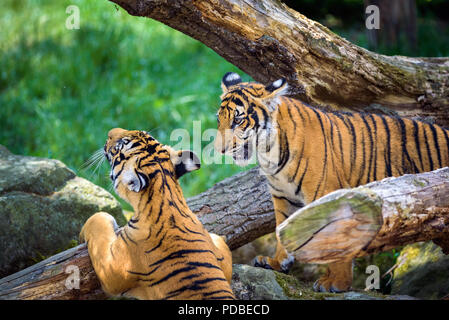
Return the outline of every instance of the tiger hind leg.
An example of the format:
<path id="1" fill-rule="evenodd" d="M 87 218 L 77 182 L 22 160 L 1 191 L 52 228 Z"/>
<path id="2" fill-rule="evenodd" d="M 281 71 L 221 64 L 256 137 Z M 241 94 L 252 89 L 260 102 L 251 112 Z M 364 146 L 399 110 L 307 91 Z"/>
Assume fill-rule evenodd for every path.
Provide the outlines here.
<path id="1" fill-rule="evenodd" d="M 313 287 L 314 291 L 321 292 L 330 292 L 335 293 L 348 291 L 351 289 L 353 274 L 352 267 L 352 259 L 343 261 L 329 264 L 326 274 L 320 278 L 314 283 Z"/>

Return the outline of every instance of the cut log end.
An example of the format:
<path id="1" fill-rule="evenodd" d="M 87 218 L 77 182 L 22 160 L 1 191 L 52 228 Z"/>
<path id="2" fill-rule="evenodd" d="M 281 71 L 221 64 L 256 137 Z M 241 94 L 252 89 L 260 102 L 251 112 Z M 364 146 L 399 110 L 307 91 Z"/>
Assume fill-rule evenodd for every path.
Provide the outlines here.
<path id="1" fill-rule="evenodd" d="M 277 235 L 287 252 L 295 256 L 298 261 L 305 263 L 329 263 L 356 256 L 364 248 L 370 243 L 382 226 L 382 200 L 374 194 L 368 190 L 359 189 L 357 190 L 339 190 L 328 195 L 313 204 L 299 210 L 277 227 Z"/>

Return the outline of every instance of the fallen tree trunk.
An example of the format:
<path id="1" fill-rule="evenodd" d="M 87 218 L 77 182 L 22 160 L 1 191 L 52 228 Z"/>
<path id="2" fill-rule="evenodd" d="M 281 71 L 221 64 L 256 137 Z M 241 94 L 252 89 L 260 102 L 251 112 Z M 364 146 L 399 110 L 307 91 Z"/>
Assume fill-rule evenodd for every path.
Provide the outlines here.
<path id="1" fill-rule="evenodd" d="M 430 172 L 414 175 L 406 175 L 396 178 L 388 178 L 353 189 L 339 190 L 329 194 L 299 210 L 277 227 L 277 234 L 287 251 L 295 256 L 298 261 L 306 263 L 329 263 L 344 259 L 361 256 L 387 250 L 403 245 L 416 242 L 433 240 L 436 244 L 442 247 L 444 253 L 449 254 L 449 167 Z"/>
<path id="2" fill-rule="evenodd" d="M 258 81 L 265 83 L 285 77 L 292 89 L 292 95 L 314 105 L 336 109 L 389 113 L 391 110 L 401 116 L 425 118 L 445 126 L 449 126 L 449 58 L 415 58 L 399 56 L 387 56 L 374 53 L 357 46 L 333 33 L 322 25 L 309 19 L 276 0 L 110 0 L 121 6 L 131 15 L 153 18 L 200 41 Z M 222 75 L 217 75 L 218 82 Z"/>
<path id="3" fill-rule="evenodd" d="M 265 177 L 259 174 L 259 168 L 253 168 L 253 169 L 237 174 L 218 183 L 208 190 L 187 200 L 189 207 L 198 217 L 208 231 L 221 235 L 225 235 L 228 246 L 233 250 L 250 242 L 266 234 L 274 231 L 276 226 L 274 218 L 274 212 L 271 197 Z"/>
<path id="4" fill-rule="evenodd" d="M 58 254 L 25 269 L 1 279 L 0 280 L 0 300 L 84 300 L 103 299 L 107 298 L 95 273 L 89 257 L 86 245 L 83 244 Z M 71 276 L 78 277 L 79 281 L 79 286 L 72 286 Z"/>
<path id="5" fill-rule="evenodd" d="M 230 248 L 233 249 L 250 242 L 259 237 L 275 230 L 275 221 L 271 198 L 265 178 L 258 173 L 257 167 L 222 181 L 203 193 L 187 200 L 189 206 L 197 215 L 208 231 L 226 236 L 226 240 Z M 101 299 L 106 298 L 91 264 L 86 246 L 84 244 L 65 251 L 19 272 L 0 279 L 0 299 Z M 79 286 L 74 286 L 73 277 L 79 278 Z"/>

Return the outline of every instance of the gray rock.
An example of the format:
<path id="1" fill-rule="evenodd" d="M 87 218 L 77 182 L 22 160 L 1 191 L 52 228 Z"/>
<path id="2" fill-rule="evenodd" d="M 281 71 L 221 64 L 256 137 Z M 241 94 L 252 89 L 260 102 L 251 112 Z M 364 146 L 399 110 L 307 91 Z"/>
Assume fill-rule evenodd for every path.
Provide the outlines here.
<path id="1" fill-rule="evenodd" d="M 358 292 L 357 292 L 352 291 L 337 295 L 334 297 L 325 297 L 325 300 L 384 300 L 383 298 Z"/>
<path id="2" fill-rule="evenodd" d="M 399 267 L 395 269 L 392 286 L 392 293 L 396 294 L 409 295 L 415 296 L 424 299 L 440 299 L 449 293 L 449 255 L 445 255 L 442 251 L 440 247 L 431 242 L 417 243 L 405 246 L 398 257 Z"/>
<path id="3" fill-rule="evenodd" d="M 0 153 L 0 194 L 16 191 L 19 192 L 31 193 L 44 196 L 49 195 L 63 186 L 66 181 L 75 177 L 75 174 L 60 161 L 33 157 L 18 156 L 4 151 Z"/>
<path id="4" fill-rule="evenodd" d="M 233 264 L 233 273 L 231 286 L 237 299 L 242 300 L 415 300 L 416 298 L 405 295 L 384 295 L 374 291 L 362 292 L 354 291 L 336 294 L 332 293 L 314 292 L 312 288 L 312 282 L 305 282 L 293 276 L 270 270 L 239 264 Z"/>
<path id="5" fill-rule="evenodd" d="M 45 257 L 50 256 L 75 244 L 80 230 L 85 221 L 94 213 L 100 211 L 106 211 L 115 217 L 118 224 L 123 225 L 126 221 L 122 213 L 121 206 L 113 196 L 103 189 L 82 178 L 78 177 L 66 166 L 61 161 L 55 160 L 15 155 L 11 153 L 4 147 L 0 145 L 0 278 L 28 266 Z"/>
<path id="6" fill-rule="evenodd" d="M 261 268 L 253 267 L 247 265 L 233 264 L 232 289 L 238 300 L 284 300 L 288 299 L 279 283 L 277 282 L 275 274 L 273 271 Z"/>
<path id="7" fill-rule="evenodd" d="M 361 292 L 349 291 L 351 292 L 340 293 L 342 294 L 337 294 L 336 293 L 334 297 L 324 297 L 325 300 L 419 300 L 417 298 L 405 295 L 384 295 L 374 292 Z"/>
<path id="8" fill-rule="evenodd" d="M 9 150 L 5 147 L 1 145 L 0 146 L 0 157 L 3 156 L 9 155 L 11 154 Z"/>

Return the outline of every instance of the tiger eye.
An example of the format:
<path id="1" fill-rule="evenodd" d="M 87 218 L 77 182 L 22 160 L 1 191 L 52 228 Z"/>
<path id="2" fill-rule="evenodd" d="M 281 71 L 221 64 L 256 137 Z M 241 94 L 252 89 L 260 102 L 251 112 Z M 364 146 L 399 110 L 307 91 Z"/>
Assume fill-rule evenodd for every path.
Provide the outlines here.
<path id="1" fill-rule="evenodd" d="M 238 125 L 242 123 L 243 119 L 244 118 L 234 118 L 234 123 Z"/>

